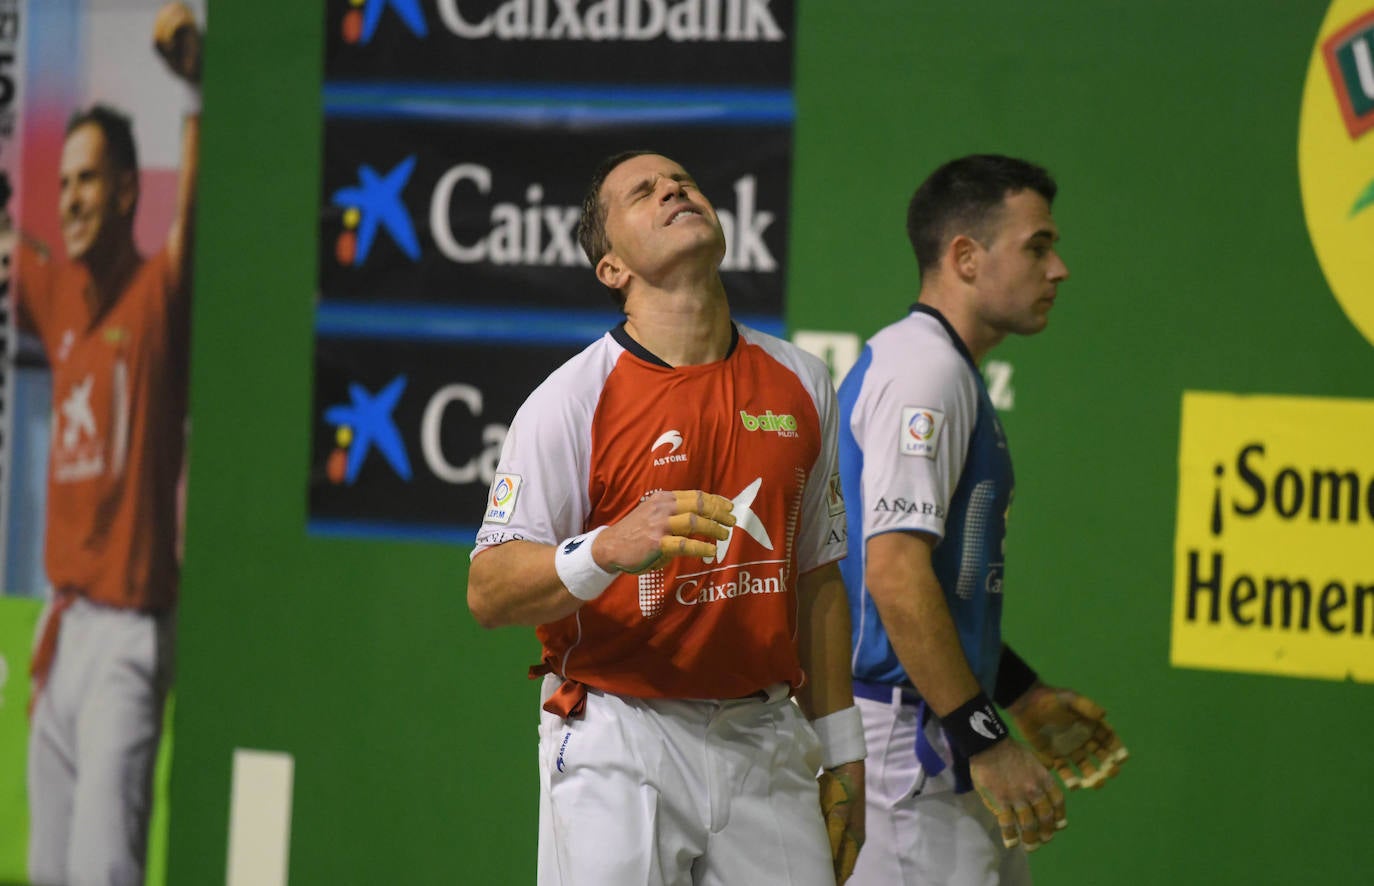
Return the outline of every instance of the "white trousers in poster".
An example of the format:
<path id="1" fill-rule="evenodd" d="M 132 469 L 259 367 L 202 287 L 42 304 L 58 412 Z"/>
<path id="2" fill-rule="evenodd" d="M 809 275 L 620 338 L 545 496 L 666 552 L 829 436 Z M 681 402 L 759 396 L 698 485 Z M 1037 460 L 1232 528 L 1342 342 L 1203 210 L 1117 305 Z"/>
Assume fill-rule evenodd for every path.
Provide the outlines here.
<path id="1" fill-rule="evenodd" d="M 30 821 L 29 876 L 35 886 L 143 886 L 153 770 L 161 731 L 163 704 L 172 676 L 173 614 L 152 615 L 102 606 L 78 598 L 62 616 L 56 656 L 31 721 L 28 767 Z"/>
<path id="2" fill-rule="evenodd" d="M 999 826 L 976 792 L 954 793 L 950 768 L 931 778 L 922 769 L 915 753 L 917 709 L 897 695 L 891 704 L 856 698 L 863 717 L 868 753 L 866 764 L 866 839 L 849 886 L 1030 886 L 1031 878 L 1027 854 L 1023 848 L 1008 850 L 1002 845 Z M 943 738 L 933 720 L 926 727 L 931 743 L 949 759 Z"/>
<path id="3" fill-rule="evenodd" d="M 542 886 L 740 886 L 744 884 L 834 886 L 833 869 L 818 800 L 819 743 L 812 728 L 781 686 L 763 698 L 716 701 L 642 699 L 590 692 L 584 717 L 569 720 L 541 711 L 539 763 L 541 787 L 538 883 Z M 543 694 L 545 700 L 559 684 L 557 676 L 546 676 Z"/>

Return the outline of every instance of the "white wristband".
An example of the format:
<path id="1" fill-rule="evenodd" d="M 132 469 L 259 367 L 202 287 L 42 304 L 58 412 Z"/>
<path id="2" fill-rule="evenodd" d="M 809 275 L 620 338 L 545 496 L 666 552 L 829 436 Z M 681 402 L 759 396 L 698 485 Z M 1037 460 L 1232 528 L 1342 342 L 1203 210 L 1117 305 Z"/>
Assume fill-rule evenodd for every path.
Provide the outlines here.
<path id="1" fill-rule="evenodd" d="M 572 595 L 585 601 L 594 600 L 602 594 L 618 574 L 614 571 L 606 571 L 596 564 L 592 554 L 593 541 L 607 526 L 602 526 L 585 533 L 560 542 L 556 549 L 555 560 L 556 571 L 563 584 Z"/>
<path id="2" fill-rule="evenodd" d="M 822 768 L 830 769 L 843 764 L 864 760 L 867 752 L 862 717 L 858 706 L 851 706 L 810 721 L 820 740 L 822 752 Z"/>

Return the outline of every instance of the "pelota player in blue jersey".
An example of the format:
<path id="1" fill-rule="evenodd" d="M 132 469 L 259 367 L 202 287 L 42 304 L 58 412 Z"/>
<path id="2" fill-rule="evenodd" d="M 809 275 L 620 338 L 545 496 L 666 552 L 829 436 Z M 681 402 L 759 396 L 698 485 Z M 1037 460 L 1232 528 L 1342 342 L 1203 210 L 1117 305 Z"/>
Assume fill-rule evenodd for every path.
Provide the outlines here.
<path id="1" fill-rule="evenodd" d="M 854 884 L 1029 884 L 1026 850 L 1038 847 L 1067 823 L 1062 791 L 1049 771 L 1055 769 L 1068 787 L 1100 785 L 1127 756 L 1098 706 L 1073 691 L 1048 686 L 1002 641 L 1003 543 L 1014 481 L 1009 447 L 977 366 L 1009 334 L 1031 335 L 1042 331 L 1068 269 L 1055 250 L 1059 232 L 1050 212 L 1057 185 L 1043 168 L 1011 157 L 980 155 L 953 160 L 934 172 L 912 196 L 907 226 L 921 273 L 920 297 L 907 316 L 876 333 L 841 386 L 840 471 L 849 514 L 850 554 L 842 566 L 849 592 L 854 636 L 853 682 L 870 748 L 867 779 L 868 839 L 855 867 Z M 1009 711 L 1030 746 L 1012 738 L 996 707 Z"/>

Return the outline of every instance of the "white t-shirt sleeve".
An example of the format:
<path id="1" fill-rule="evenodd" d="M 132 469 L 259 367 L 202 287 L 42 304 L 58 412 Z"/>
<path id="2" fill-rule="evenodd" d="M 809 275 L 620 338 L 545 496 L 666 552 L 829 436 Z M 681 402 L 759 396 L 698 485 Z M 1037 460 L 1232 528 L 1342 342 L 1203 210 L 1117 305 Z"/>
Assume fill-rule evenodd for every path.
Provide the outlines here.
<path id="1" fill-rule="evenodd" d="M 557 369 L 529 397 L 515 415 L 505 439 L 472 556 L 489 547 L 517 539 L 551 545 L 583 531 L 591 508 L 587 489 L 590 466 L 590 429 L 602 385 L 588 381 L 608 374 L 615 348 L 607 337 Z"/>
<path id="2" fill-rule="evenodd" d="M 821 447 L 816 462 L 810 471 L 803 495 L 802 512 L 797 543 L 798 569 L 803 573 L 844 558 L 847 552 L 846 535 L 846 514 L 838 470 L 838 406 L 834 389 L 824 365 L 817 359 L 810 378 L 802 378 L 815 399 L 821 427 Z"/>
<path id="3" fill-rule="evenodd" d="M 958 352 L 931 337 L 913 355 L 909 347 L 876 348 L 851 418 L 851 428 L 863 454 L 862 488 L 864 539 L 889 531 L 923 531 L 943 538 L 949 505 L 964 464 L 977 417 L 977 385 L 971 369 Z"/>

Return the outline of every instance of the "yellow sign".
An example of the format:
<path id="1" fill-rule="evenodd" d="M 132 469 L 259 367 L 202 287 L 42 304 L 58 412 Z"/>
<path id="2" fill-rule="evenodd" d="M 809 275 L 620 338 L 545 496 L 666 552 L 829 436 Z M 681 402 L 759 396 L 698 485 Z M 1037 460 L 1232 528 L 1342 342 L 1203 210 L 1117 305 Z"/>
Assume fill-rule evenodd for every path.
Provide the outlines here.
<path id="1" fill-rule="evenodd" d="M 1329 285 L 1348 318 L 1370 342 L 1374 344 L 1374 0 L 1334 0 L 1326 14 L 1309 61 L 1299 122 L 1299 173 L 1305 219 L 1317 258 Z"/>
<path id="2" fill-rule="evenodd" d="M 1374 683 L 1374 444 L 1374 400 L 1256 396 L 1185 391 L 1182 407 L 1171 651 L 1171 664 L 1178 666 Z"/>

